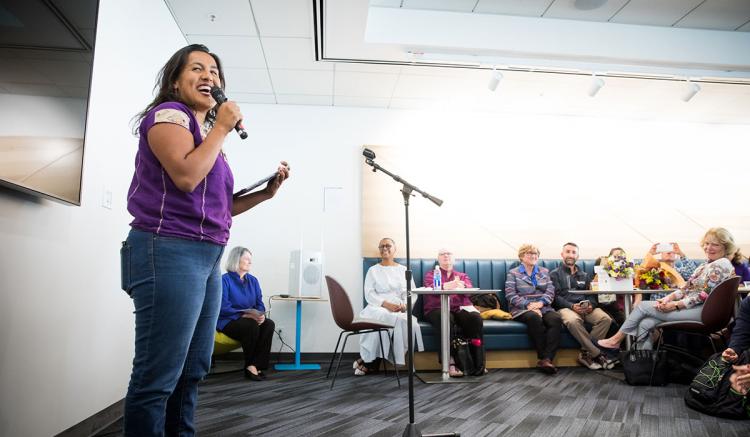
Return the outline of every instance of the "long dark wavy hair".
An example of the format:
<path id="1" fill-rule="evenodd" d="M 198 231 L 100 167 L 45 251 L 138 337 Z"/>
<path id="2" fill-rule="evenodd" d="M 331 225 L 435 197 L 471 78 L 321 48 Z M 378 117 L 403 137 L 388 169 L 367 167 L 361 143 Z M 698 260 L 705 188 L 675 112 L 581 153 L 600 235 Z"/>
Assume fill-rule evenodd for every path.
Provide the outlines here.
<path id="1" fill-rule="evenodd" d="M 205 45 L 199 44 L 192 44 L 182 48 L 173 54 L 167 62 L 161 69 L 158 74 L 154 89 L 156 96 L 152 102 L 147 105 L 145 109 L 138 113 L 133 119 L 133 133 L 137 136 L 141 122 L 148 112 L 157 106 L 165 102 L 174 101 L 184 103 L 174 90 L 173 85 L 178 79 L 187 62 L 189 55 L 193 52 L 198 51 L 206 53 L 212 56 L 217 65 L 222 89 L 224 89 L 226 85 L 224 73 L 220 59 L 217 55 L 211 52 Z M 206 114 L 206 122 L 212 127 L 216 116 L 216 106 Z"/>

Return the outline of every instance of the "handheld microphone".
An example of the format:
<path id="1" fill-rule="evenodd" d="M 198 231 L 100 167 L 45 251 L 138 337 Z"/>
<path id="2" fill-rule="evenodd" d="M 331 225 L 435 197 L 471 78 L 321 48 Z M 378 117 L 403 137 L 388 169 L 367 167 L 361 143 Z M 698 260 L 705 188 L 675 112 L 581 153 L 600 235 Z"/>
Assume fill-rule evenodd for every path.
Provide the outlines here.
<path id="1" fill-rule="evenodd" d="M 223 103 L 228 100 L 223 91 L 220 87 L 216 86 L 211 88 L 210 93 L 219 106 Z M 237 122 L 234 128 L 239 135 L 241 139 L 245 139 L 249 136 L 245 130 L 241 120 Z"/>

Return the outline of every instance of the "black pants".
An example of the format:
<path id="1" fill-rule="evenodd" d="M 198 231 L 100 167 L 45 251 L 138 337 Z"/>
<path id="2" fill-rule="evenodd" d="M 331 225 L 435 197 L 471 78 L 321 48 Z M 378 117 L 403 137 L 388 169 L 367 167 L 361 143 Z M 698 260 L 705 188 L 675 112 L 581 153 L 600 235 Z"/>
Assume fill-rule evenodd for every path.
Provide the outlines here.
<path id="1" fill-rule="evenodd" d="M 240 342 L 242 346 L 245 364 L 247 366 L 253 365 L 260 370 L 266 370 L 269 365 L 270 352 L 275 325 L 273 321 L 267 318 L 260 326 L 255 320 L 248 318 L 241 318 L 229 322 L 222 331 L 226 335 Z"/>
<path id="2" fill-rule="evenodd" d="M 514 319 L 527 325 L 528 333 L 530 339 L 537 352 L 537 358 L 542 359 L 546 358 L 553 360 L 560 344 L 562 321 L 560 314 L 555 311 L 550 311 L 546 313 L 541 318 L 535 311 L 526 311 Z"/>
<path id="3" fill-rule="evenodd" d="M 482 331 L 483 325 L 483 321 L 479 313 L 463 311 L 455 312 L 450 312 L 450 340 L 456 336 L 457 326 L 461 329 L 463 337 L 470 339 L 478 338 L 483 339 Z M 435 310 L 425 315 L 425 319 L 432 325 L 436 332 L 440 340 L 441 337 L 441 314 L 439 310 Z M 440 359 L 442 355 L 439 353 L 438 358 Z"/>

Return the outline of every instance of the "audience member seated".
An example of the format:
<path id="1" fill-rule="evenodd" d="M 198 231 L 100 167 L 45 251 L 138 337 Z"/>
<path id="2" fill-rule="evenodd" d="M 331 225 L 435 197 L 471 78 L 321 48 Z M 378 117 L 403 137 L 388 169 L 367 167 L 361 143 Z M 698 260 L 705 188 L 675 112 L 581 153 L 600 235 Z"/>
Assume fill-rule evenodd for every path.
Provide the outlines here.
<path id="1" fill-rule="evenodd" d="M 570 290 L 589 290 L 591 278 L 576 262 L 579 258 L 578 247 L 575 243 L 569 242 L 564 245 L 561 252 L 562 264 L 557 268 L 551 271 L 550 275 L 555 291 L 553 306 L 559 312 L 563 323 L 571 334 L 580 344 L 582 348 L 578 358 L 579 363 L 593 370 L 614 367 L 614 362 L 607 360 L 605 356 L 592 342 L 592 338 L 596 340 L 605 338 L 612 321 L 611 317 L 598 307 L 598 301 L 596 295 L 582 295 L 569 293 Z M 592 328 L 590 334 L 584 326 L 584 321 L 590 324 Z"/>
<path id="2" fill-rule="evenodd" d="M 249 273 L 252 263 L 252 254 L 249 249 L 242 247 L 235 247 L 230 251 L 226 264 L 227 273 L 222 276 L 223 291 L 220 311 L 217 323 L 217 330 L 241 343 L 244 357 L 244 374 L 246 378 L 256 381 L 262 381 L 266 376 L 264 372 L 268 367 L 273 334 L 275 325 L 273 321 L 265 317 L 265 307 L 263 302 L 261 289 L 257 278 Z"/>
<path id="3" fill-rule="evenodd" d="M 625 296 L 603 293 L 599 297 L 599 307 L 610 316 L 618 325 L 622 325 L 625 319 L 624 308 L 624 300 Z M 626 252 L 621 247 L 616 247 L 611 249 L 608 256 L 604 256 L 597 259 L 595 266 L 600 266 L 607 262 L 609 256 L 622 256 L 627 258 Z M 597 275 L 595 275 L 593 280 L 599 284 L 599 288 L 601 289 L 602 280 L 601 282 Z"/>
<path id="4" fill-rule="evenodd" d="M 596 345 L 609 351 L 619 350 L 619 346 L 626 335 L 636 335 L 642 349 L 652 349 L 652 341 L 649 333 L 657 323 L 665 321 L 701 321 L 702 305 L 713 288 L 721 282 L 734 275 L 734 269 L 730 261 L 734 256 L 738 249 L 731 234 L 725 228 L 711 228 L 706 233 L 701 241 L 701 245 L 707 258 L 706 262 L 699 266 L 682 289 L 676 290 L 660 300 L 643 302 L 632 312 L 616 334 L 610 338 L 598 341 Z"/>
<path id="5" fill-rule="evenodd" d="M 390 238 L 383 238 L 378 245 L 381 262 L 369 268 L 366 274 L 364 285 L 364 293 L 367 304 L 360 314 L 360 318 L 373 319 L 394 325 L 393 333 L 393 348 L 396 364 L 405 365 L 404 357 L 408 349 L 408 330 L 406 310 L 406 281 L 405 277 L 406 267 L 395 262 L 396 246 L 394 241 Z M 378 369 L 380 359 L 388 359 L 381 354 L 389 355 L 390 345 L 390 339 L 378 332 L 374 332 L 360 335 L 360 358 L 354 362 L 355 375 L 361 376 Z M 420 327 L 416 317 L 412 316 L 412 327 L 415 339 L 414 344 L 417 351 L 424 350 Z M 412 280 L 412 288 L 416 287 Z M 383 348 L 381 353 L 381 339 Z"/>
<path id="6" fill-rule="evenodd" d="M 728 362 L 735 363 L 743 351 L 750 351 L 750 296 L 743 298 L 735 323 L 735 326 L 731 336 L 728 348 L 722 352 L 722 358 Z M 747 395 L 750 390 L 750 364 L 746 364 L 739 366 L 734 366 L 733 373 L 730 377 L 731 387 L 737 394 Z"/>
<path id="7" fill-rule="evenodd" d="M 560 314 L 553 309 L 552 304 L 555 297 L 555 290 L 547 269 L 537 265 L 539 257 L 539 250 L 531 244 L 522 244 L 517 254 L 521 264 L 507 273 L 505 288 L 505 293 L 509 303 L 510 311 L 514 319 L 527 325 L 528 335 L 536 350 L 538 359 L 537 366 L 543 373 L 555 374 L 558 370 L 552 362 L 559 347 L 562 322 Z"/>
<path id="8" fill-rule="evenodd" d="M 691 277 L 694 272 L 701 263 L 699 260 L 695 260 L 688 258 L 684 252 L 681 249 L 678 243 L 674 242 L 670 244 L 672 244 L 674 253 L 679 257 L 680 261 L 680 265 L 678 267 L 674 261 L 670 264 L 679 272 L 682 278 L 686 281 Z M 663 259 L 662 261 L 668 262 Z"/>
<path id="9" fill-rule="evenodd" d="M 689 277 L 683 278 L 682 273 L 691 269 L 684 268 L 684 264 L 695 263 L 692 260 L 688 261 L 683 258 L 683 269 L 679 272 L 675 267 L 675 263 L 679 246 L 675 243 L 669 243 L 673 250 L 660 252 L 660 260 L 655 259 L 658 244 L 654 243 L 651 247 L 640 265 L 636 270 L 635 286 L 640 287 L 641 280 L 639 278 L 641 273 L 654 268 L 659 269 L 664 272 L 667 283 L 670 288 L 682 288 Z M 664 297 L 669 293 L 660 293 L 659 291 L 650 293 L 649 300 L 655 301 Z M 642 296 L 640 295 L 636 295 L 636 302 L 641 302 Z M 692 268 L 693 273 L 696 268 Z"/>
<path id="10" fill-rule="evenodd" d="M 456 327 L 460 329 L 464 338 L 468 340 L 470 348 L 478 349 L 483 347 L 483 341 L 482 334 L 483 322 L 479 313 L 473 305 L 468 294 L 451 294 L 449 298 L 450 310 L 450 338 L 453 339 L 456 335 Z M 468 275 L 453 269 L 453 255 L 448 249 L 441 249 L 438 253 L 438 264 L 444 290 L 451 290 L 467 288 L 472 288 L 472 282 Z M 441 331 L 440 295 L 423 294 L 425 319 L 432 325 L 440 339 Z M 454 357 L 450 358 L 449 373 L 450 377 L 463 377 L 463 372 L 456 367 Z M 424 274 L 423 284 L 430 286 L 433 282 L 435 270 L 430 270 Z M 472 353 L 473 357 L 480 356 L 476 353 Z"/>
<path id="11" fill-rule="evenodd" d="M 735 269 L 735 274 L 740 277 L 742 281 L 750 281 L 750 269 L 746 260 L 739 250 L 735 256 L 732 260 L 732 263 Z"/>

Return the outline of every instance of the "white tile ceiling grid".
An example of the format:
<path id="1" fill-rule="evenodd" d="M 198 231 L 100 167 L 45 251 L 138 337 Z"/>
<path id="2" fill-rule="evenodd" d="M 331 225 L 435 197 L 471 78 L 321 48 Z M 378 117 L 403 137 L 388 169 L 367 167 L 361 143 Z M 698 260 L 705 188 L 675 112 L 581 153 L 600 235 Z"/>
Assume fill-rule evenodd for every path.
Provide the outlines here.
<path id="1" fill-rule="evenodd" d="M 497 91 L 493 93 L 486 88 L 491 74 L 485 70 L 348 63 L 316 62 L 313 22 L 313 2 L 309 0 L 215 0 L 209 3 L 195 0 L 166 0 L 176 20 L 189 43 L 204 43 L 222 57 L 227 73 L 227 94 L 238 101 L 253 103 L 349 106 L 398 108 L 460 109 L 505 112 L 548 113 L 670 119 L 711 122 L 750 123 L 750 87 L 716 84 L 706 86 L 687 104 L 680 99 L 684 88 L 681 83 L 605 77 L 605 85 L 594 99 L 587 95 L 590 77 L 506 71 Z M 743 31 L 750 30 L 750 0 L 599 0 L 601 7 L 588 10 L 575 6 L 598 0 L 373 0 L 372 4 L 407 8 L 444 10 L 678 27 L 689 27 Z M 369 4 L 368 0 L 330 0 L 326 7 L 342 5 L 361 18 Z"/>

